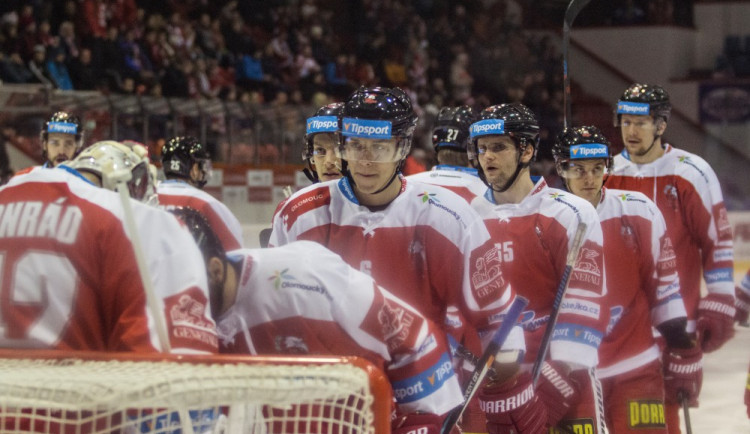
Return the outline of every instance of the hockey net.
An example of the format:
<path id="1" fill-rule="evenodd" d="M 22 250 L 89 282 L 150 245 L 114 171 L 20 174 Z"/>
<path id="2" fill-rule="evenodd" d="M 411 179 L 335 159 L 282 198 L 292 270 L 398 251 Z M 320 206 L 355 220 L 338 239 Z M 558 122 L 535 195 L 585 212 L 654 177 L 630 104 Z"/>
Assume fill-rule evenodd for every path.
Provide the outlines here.
<path id="1" fill-rule="evenodd" d="M 253 433 L 390 433 L 391 388 L 383 372 L 365 360 L 352 357 L 264 357 L 219 355 L 209 356 L 192 356 L 90 353 L 43 351 L 0 351 L 0 431 L 4 433 Z"/>

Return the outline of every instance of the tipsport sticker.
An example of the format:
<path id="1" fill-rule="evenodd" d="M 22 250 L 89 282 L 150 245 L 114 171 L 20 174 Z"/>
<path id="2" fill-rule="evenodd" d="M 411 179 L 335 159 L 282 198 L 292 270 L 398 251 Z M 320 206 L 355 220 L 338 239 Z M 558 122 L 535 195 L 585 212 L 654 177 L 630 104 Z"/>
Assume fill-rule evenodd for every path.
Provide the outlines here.
<path id="1" fill-rule="evenodd" d="M 377 139 L 388 139 L 392 138 L 392 124 L 390 121 L 358 119 L 352 118 L 344 118 L 342 121 L 342 135 L 350 137 L 359 137 Z"/>
<path id="2" fill-rule="evenodd" d="M 330 132 L 337 132 L 339 127 L 338 126 L 338 118 L 335 116 L 315 116 L 307 119 L 306 128 L 306 134 L 312 134 Z"/>
<path id="3" fill-rule="evenodd" d="M 609 157 L 609 153 L 607 145 L 596 143 L 590 143 L 586 144 L 575 145 L 570 147 L 570 153 L 571 159 L 582 159 L 605 158 Z"/>
<path id="4" fill-rule="evenodd" d="M 500 135 L 504 134 L 504 120 L 498 119 L 485 119 L 472 124 L 470 128 L 470 138 L 473 139 L 480 136 L 491 135 Z"/>
<path id="5" fill-rule="evenodd" d="M 67 122 L 50 122 L 47 126 L 48 133 L 56 133 L 73 134 L 77 134 L 77 130 L 78 128 L 76 124 Z"/>
<path id="6" fill-rule="evenodd" d="M 630 102 L 624 101 L 619 101 L 617 105 L 617 114 L 645 115 L 650 115 L 650 105 L 647 103 Z"/>

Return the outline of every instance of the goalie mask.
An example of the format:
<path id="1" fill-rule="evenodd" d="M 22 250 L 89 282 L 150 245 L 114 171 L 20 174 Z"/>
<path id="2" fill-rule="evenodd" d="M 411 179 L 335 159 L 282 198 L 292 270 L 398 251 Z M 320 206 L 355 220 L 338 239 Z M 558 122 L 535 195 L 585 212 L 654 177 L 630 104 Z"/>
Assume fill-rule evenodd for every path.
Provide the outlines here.
<path id="1" fill-rule="evenodd" d="M 85 149 L 73 160 L 64 164 L 80 172 L 91 173 L 99 179 L 102 187 L 109 190 L 117 191 L 118 183 L 122 181 L 126 183 L 130 197 L 145 202 L 147 201 L 150 182 L 150 175 L 148 167 L 148 161 L 134 152 L 131 148 L 116 141 L 100 141 Z"/>
<path id="2" fill-rule="evenodd" d="M 308 118 L 306 122 L 306 133 L 304 139 L 304 149 L 301 157 L 308 167 L 302 171 L 314 184 L 321 181 L 320 175 L 328 169 L 332 172 L 330 178 L 336 173 L 339 178 L 341 174 L 340 149 L 341 136 L 340 131 L 340 121 L 344 103 L 332 103 L 318 109 L 313 117 Z M 328 168 L 332 156 L 335 161 L 335 168 Z"/>
<path id="3" fill-rule="evenodd" d="M 535 157 L 539 141 L 539 124 L 533 112 L 524 105 L 519 103 L 512 103 L 491 106 L 483 110 L 478 116 L 478 120 L 470 126 L 470 139 L 467 151 L 471 164 L 477 168 L 480 179 L 493 190 L 497 192 L 504 192 L 515 182 L 522 169 L 528 167 Z M 504 186 L 493 186 L 488 182 L 479 162 L 479 152 L 478 144 L 479 138 L 494 135 L 507 136 L 511 138 L 518 151 L 518 159 L 516 165 L 516 170 Z M 534 149 L 533 155 L 529 162 L 521 162 L 522 156 L 528 145 Z"/>
<path id="4" fill-rule="evenodd" d="M 611 169 L 613 162 L 611 151 L 611 144 L 601 131 L 595 126 L 582 126 L 580 127 L 566 128 L 563 132 L 559 134 L 552 149 L 554 159 L 557 172 L 563 179 L 577 178 L 583 175 L 575 171 L 575 161 L 598 159 L 604 160 L 604 168 L 605 172 Z"/>
<path id="5" fill-rule="evenodd" d="M 662 87 L 658 85 L 640 84 L 637 83 L 630 86 L 622 95 L 618 101 L 615 110 L 615 116 L 614 123 L 616 127 L 620 127 L 620 119 L 622 114 L 641 115 L 651 116 L 656 124 L 660 119 L 664 122 L 668 122 L 671 112 L 671 105 L 667 91 Z"/>
<path id="6" fill-rule="evenodd" d="M 470 135 L 469 131 L 472 124 L 475 120 L 476 116 L 472 108 L 466 105 L 457 107 L 443 107 L 439 112 L 433 130 L 432 140 L 433 146 L 436 152 L 442 149 L 451 149 L 463 152 L 467 151 Z"/>
<path id="7" fill-rule="evenodd" d="M 205 147 L 196 138 L 189 136 L 181 136 L 170 139 L 163 147 L 161 153 L 162 168 L 167 179 L 172 179 L 176 178 L 183 179 L 196 186 L 202 188 L 207 183 L 210 178 L 211 170 L 211 159 Z M 193 176 L 193 167 L 197 164 L 198 172 L 197 176 Z"/>

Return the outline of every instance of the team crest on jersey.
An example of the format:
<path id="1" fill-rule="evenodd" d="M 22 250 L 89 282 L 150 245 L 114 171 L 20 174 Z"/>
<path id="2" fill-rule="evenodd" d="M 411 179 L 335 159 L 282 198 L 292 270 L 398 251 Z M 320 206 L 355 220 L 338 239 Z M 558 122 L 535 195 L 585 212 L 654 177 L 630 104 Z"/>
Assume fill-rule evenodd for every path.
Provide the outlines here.
<path id="1" fill-rule="evenodd" d="M 667 202 L 674 210 L 678 210 L 678 192 L 677 187 L 671 184 L 667 184 L 663 189 L 663 193 L 666 198 Z"/>
<path id="2" fill-rule="evenodd" d="M 195 348 L 194 342 L 198 341 L 203 344 L 214 348 L 218 348 L 218 338 L 215 332 L 215 325 L 206 313 L 207 301 L 204 294 L 195 288 L 166 298 L 164 301 L 166 311 L 170 320 L 171 335 L 177 340 L 183 340 L 194 343 L 189 347 Z"/>
<path id="3" fill-rule="evenodd" d="M 630 400 L 628 403 L 628 426 L 632 429 L 664 428 L 666 427 L 664 411 L 664 403 L 660 400 Z"/>
<path id="4" fill-rule="evenodd" d="M 413 348 L 417 341 L 424 319 L 402 305 L 397 301 L 384 297 L 379 287 L 375 286 L 374 300 L 365 318 L 362 322 L 361 329 L 373 336 L 382 336 L 388 348 L 392 352 L 400 348 L 407 349 Z"/>
<path id="5" fill-rule="evenodd" d="M 499 251 L 495 248 L 491 248 L 474 262 L 474 269 L 471 276 L 472 284 L 472 288 L 477 302 L 480 307 L 484 307 L 501 297 L 501 293 L 506 284 L 501 268 L 501 259 Z"/>
<path id="6" fill-rule="evenodd" d="M 661 242 L 661 251 L 660 256 L 658 262 L 660 270 L 664 271 L 669 270 L 673 270 L 676 266 L 676 255 L 671 239 L 667 236 L 663 236 Z"/>
<path id="7" fill-rule="evenodd" d="M 578 281 L 590 283 L 596 286 L 600 286 L 602 274 L 600 265 L 599 264 L 601 256 L 599 252 L 590 248 L 582 247 L 580 250 L 573 272 L 573 278 Z"/>
<path id="8" fill-rule="evenodd" d="M 277 352 L 285 354 L 308 354 L 309 350 L 303 338 L 295 336 L 276 336 L 274 339 L 274 346 Z"/>

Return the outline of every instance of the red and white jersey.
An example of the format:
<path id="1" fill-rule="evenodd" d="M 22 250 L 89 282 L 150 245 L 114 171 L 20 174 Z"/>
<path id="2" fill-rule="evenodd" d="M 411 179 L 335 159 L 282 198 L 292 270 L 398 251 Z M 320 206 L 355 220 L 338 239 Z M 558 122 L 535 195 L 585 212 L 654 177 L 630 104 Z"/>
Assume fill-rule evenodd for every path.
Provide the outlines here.
<path id="1" fill-rule="evenodd" d="M 148 308 L 133 246 L 126 231 L 124 212 L 119 194 L 92 185 L 72 169 L 62 166 L 54 169 L 34 169 L 27 174 L 15 177 L 0 189 L 0 270 L 2 277 L 0 292 L 0 347 L 152 352 L 162 349 L 152 313 Z M 201 254 L 187 230 L 170 214 L 131 199 L 137 232 L 159 305 L 165 317 L 172 351 L 182 353 L 204 353 L 218 351 L 218 341 L 214 323 L 210 315 L 205 266 Z"/>
<path id="2" fill-rule="evenodd" d="M 472 168 L 466 167 L 447 165 L 437 165 L 432 170 L 419 173 L 406 177 L 408 180 L 441 186 L 454 192 L 465 199 L 469 204 L 475 197 L 484 195 L 487 188 L 478 176 L 478 171 Z"/>
<path id="3" fill-rule="evenodd" d="M 664 155 L 653 162 L 645 164 L 636 164 L 630 160 L 626 151 L 614 157 L 614 168 L 605 183 L 607 187 L 641 192 L 656 203 L 666 221 L 668 234 L 677 257 L 677 266 L 682 294 L 689 318 L 688 329 L 692 332 L 695 328 L 694 321 L 700 296 L 701 271 L 709 293 L 734 295 L 733 272 L 734 263 L 732 233 L 718 179 L 708 163 L 698 156 L 666 144 Z"/>
<path id="4" fill-rule="evenodd" d="M 235 250 L 243 247 L 242 225 L 227 206 L 208 193 L 183 181 L 177 180 L 167 180 L 159 183 L 157 189 L 159 205 L 166 210 L 176 207 L 190 207 L 201 213 L 207 220 L 219 239 L 225 251 Z"/>
<path id="5" fill-rule="evenodd" d="M 266 355 L 279 354 L 330 355 L 351 355 L 366 358 L 388 374 L 400 409 L 407 413 L 422 411 L 441 415 L 460 403 L 462 394 L 448 354 L 447 343 L 439 328 L 408 304 L 374 282 L 371 277 L 350 267 L 339 256 L 317 243 L 306 241 L 297 241 L 281 247 L 266 249 L 247 249 L 230 252 L 227 257 L 239 267 L 237 296 L 235 304 L 217 320 L 222 352 Z"/>
<path id="6" fill-rule="evenodd" d="M 548 187 L 544 179 L 539 179 L 532 191 L 518 204 L 495 204 L 491 189 L 487 189 L 485 195 L 474 200 L 472 205 L 482 217 L 502 258 L 506 276 L 517 293 L 529 299 L 529 304 L 520 321 L 524 331 L 527 348 L 525 362 L 531 363 L 535 361 L 565 267 L 568 252 L 572 247 L 578 223 L 586 224 L 581 249 L 570 274 L 569 286 L 560 306 L 559 316 L 550 342 L 549 355 L 553 359 L 590 367 L 597 366 L 597 351 L 605 331 L 609 308 L 604 304 L 605 278 L 602 245 L 602 232 L 595 208 L 585 200 L 567 192 Z"/>
<path id="7" fill-rule="evenodd" d="M 297 240 L 316 241 L 340 255 L 349 265 L 372 276 L 377 282 L 411 305 L 418 307 L 421 313 L 436 323 L 444 322 L 447 306 L 457 306 L 466 320 L 480 332 L 487 344 L 491 337 L 490 332 L 498 327 L 515 296 L 503 275 L 500 258 L 481 219 L 460 196 L 444 188 L 401 178 L 402 188 L 400 194 L 382 210 L 371 210 L 359 204 L 347 178 L 307 186 L 289 198 L 274 218 L 270 245 L 281 246 Z M 522 334 L 517 327 L 506 342 L 505 349 L 524 349 Z"/>
<path id="8" fill-rule="evenodd" d="M 680 292 L 674 248 L 666 232 L 666 224 L 655 203 L 639 192 L 602 188 L 601 200 L 597 208 L 604 236 L 605 264 L 607 279 L 607 299 L 610 310 L 609 321 L 606 334 L 599 351 L 600 365 L 597 370 L 599 377 L 604 378 L 628 372 L 659 358 L 659 351 L 653 336 L 652 327 L 672 319 L 687 316 Z"/>

